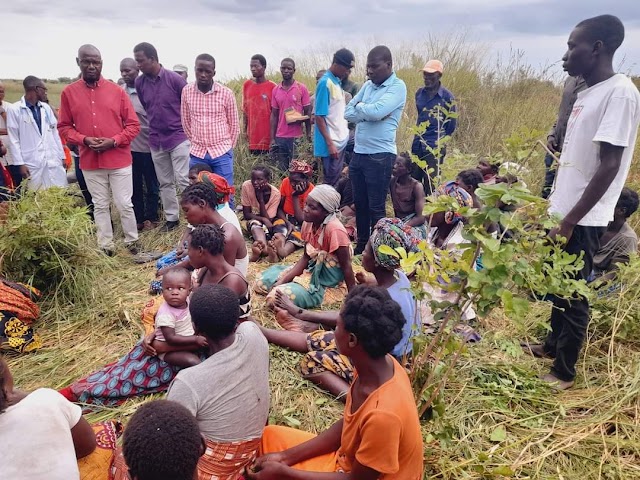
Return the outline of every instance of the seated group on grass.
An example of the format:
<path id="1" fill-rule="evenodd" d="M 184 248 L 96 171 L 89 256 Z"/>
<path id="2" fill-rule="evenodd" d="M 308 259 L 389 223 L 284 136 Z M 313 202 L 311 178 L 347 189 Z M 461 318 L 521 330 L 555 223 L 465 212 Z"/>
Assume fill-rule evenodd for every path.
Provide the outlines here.
<path id="1" fill-rule="evenodd" d="M 358 479 L 421 479 L 423 470 L 422 435 L 411 386 L 404 367 L 411 359 L 414 338 L 434 316 L 411 294 L 410 272 L 402 272 L 398 257 L 386 254 L 382 245 L 415 253 L 425 243 L 434 250 L 457 250 L 462 242 L 463 219 L 457 209 L 432 214 L 428 220 L 421 214 L 425 202 L 422 186 L 411 178 L 407 158 L 398 156 L 390 188 L 396 218 L 382 218 L 375 226 L 361 258 L 364 272 L 353 273 L 351 238 L 340 214 L 345 205 L 336 189 L 327 185 L 314 186 L 309 182 L 310 166 L 295 160 L 280 190 L 270 184 L 270 171 L 256 166 L 249 181 L 242 186 L 243 213 L 254 244 L 248 253 L 237 218 L 227 205 L 233 189 L 219 176 L 206 171 L 193 171 L 194 183 L 182 193 L 182 208 L 190 224 L 176 251 L 168 254 L 158 266 L 162 296 L 150 300 L 142 314 L 147 335 L 124 357 L 59 391 L 39 389 L 28 395 L 16 390 L 6 362 L 0 358 L 0 445 L 11 445 L 0 463 L 0 478 L 34 478 L 66 479 L 88 478 L 97 471 L 108 472 L 108 478 L 141 480 L 170 478 L 227 479 L 347 478 Z M 318 436 L 268 423 L 270 404 L 268 342 L 305 354 L 298 365 L 302 376 L 346 403 L 342 419 Z M 613 221 L 603 236 L 598 266 L 608 272 L 637 249 L 637 238 L 625 221 L 638 207 L 638 194 L 624 188 Z M 167 391 L 167 400 L 154 401 L 139 408 L 125 430 L 122 449 L 114 452 L 117 429 L 112 425 L 90 426 L 72 402 L 113 407 L 132 397 Z M 268 329 L 255 323 L 251 315 L 251 293 L 247 276 L 247 258 L 282 259 L 300 245 L 305 249 L 295 265 L 271 265 L 256 279 L 255 292 L 264 294 L 283 330 Z M 454 197 L 459 208 L 481 205 L 474 192 L 483 181 L 482 172 L 466 170 L 433 193 Z M 325 304 L 341 304 L 340 310 L 310 310 Z M 447 293 L 424 284 L 434 298 Z M 40 455 L 28 455 L 35 447 Z"/>

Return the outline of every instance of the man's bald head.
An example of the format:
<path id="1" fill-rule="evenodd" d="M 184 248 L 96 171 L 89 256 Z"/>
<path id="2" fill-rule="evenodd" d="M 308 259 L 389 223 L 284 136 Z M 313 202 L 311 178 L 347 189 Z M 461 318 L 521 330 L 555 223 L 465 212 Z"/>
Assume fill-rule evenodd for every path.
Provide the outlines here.
<path id="1" fill-rule="evenodd" d="M 125 58 L 120 62 L 120 66 L 121 70 L 124 67 L 138 69 L 138 66 L 136 61 L 132 58 Z"/>
<path id="2" fill-rule="evenodd" d="M 80 47 L 78 51 L 77 63 L 81 71 L 82 77 L 87 84 L 94 84 L 99 81 L 101 76 L 102 64 L 102 60 L 100 52 L 94 45 L 86 44 Z"/>
<path id="3" fill-rule="evenodd" d="M 139 75 L 139 68 L 137 62 L 132 58 L 124 58 L 120 63 L 120 70 L 121 76 L 127 86 L 133 88 L 135 85 L 135 80 Z"/>
<path id="4" fill-rule="evenodd" d="M 84 55 L 90 55 L 94 56 L 96 55 L 100 57 L 101 59 L 101 54 L 97 47 L 93 45 L 89 44 L 86 44 L 81 46 L 78 50 L 78 58 L 79 58 Z"/>

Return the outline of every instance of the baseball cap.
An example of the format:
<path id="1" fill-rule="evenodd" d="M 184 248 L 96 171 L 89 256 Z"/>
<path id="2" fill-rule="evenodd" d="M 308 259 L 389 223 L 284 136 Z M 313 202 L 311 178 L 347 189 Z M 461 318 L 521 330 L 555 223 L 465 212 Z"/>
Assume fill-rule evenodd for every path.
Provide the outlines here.
<path id="1" fill-rule="evenodd" d="M 441 73 L 443 72 L 443 65 L 441 61 L 433 59 L 430 59 L 425 65 L 422 70 L 423 72 L 432 73 L 438 72 Z"/>
<path id="2" fill-rule="evenodd" d="M 181 64 L 178 64 L 174 65 L 172 70 L 175 72 L 188 72 L 188 68 L 185 65 Z"/>
<path id="3" fill-rule="evenodd" d="M 341 65 L 347 68 L 353 68 L 355 65 L 355 57 L 353 53 L 349 50 L 345 48 L 343 48 L 337 51 L 336 51 L 333 58 L 333 62 Z"/>

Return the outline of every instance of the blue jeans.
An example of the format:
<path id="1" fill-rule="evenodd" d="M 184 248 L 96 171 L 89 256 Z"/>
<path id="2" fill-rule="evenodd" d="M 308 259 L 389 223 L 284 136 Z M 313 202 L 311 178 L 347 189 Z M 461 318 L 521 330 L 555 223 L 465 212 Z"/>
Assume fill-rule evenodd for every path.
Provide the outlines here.
<path id="1" fill-rule="evenodd" d="M 212 172 L 225 178 L 231 187 L 234 185 L 233 174 L 233 149 L 218 157 L 212 158 L 207 152 L 203 159 L 190 154 L 190 169 L 197 163 L 204 163 L 211 167 Z M 229 202 L 231 210 L 233 210 L 235 206 L 234 198 L 232 195 Z"/>
<path id="2" fill-rule="evenodd" d="M 545 165 L 545 176 L 544 183 L 542 191 L 542 198 L 548 198 L 551 192 L 555 178 L 556 174 L 557 165 L 553 165 L 556 160 L 554 156 L 553 156 L 548 153 L 547 152 L 544 159 Z"/>
<path id="3" fill-rule="evenodd" d="M 354 200 L 356 210 L 357 244 L 356 252 L 361 253 L 369 239 L 371 231 L 377 222 L 386 216 L 385 205 L 390 183 L 392 169 L 397 154 L 384 152 L 385 153 L 365 154 L 354 153 L 349 166 L 349 175 L 352 183 Z"/>
<path id="4" fill-rule="evenodd" d="M 284 172 L 287 172 L 291 161 L 295 156 L 296 138 L 292 138 L 276 137 L 275 142 L 278 148 L 277 158 L 276 162 L 279 169 Z"/>

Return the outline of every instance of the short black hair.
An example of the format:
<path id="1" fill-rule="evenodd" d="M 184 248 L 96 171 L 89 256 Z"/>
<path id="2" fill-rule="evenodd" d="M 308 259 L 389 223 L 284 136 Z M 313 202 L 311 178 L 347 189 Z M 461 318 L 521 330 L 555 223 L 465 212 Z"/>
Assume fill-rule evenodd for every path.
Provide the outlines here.
<path id="1" fill-rule="evenodd" d="M 404 160 L 406 168 L 407 168 L 410 173 L 413 171 L 413 162 L 409 153 L 407 152 L 403 152 L 399 154 L 398 153 L 398 157 Z"/>
<path id="2" fill-rule="evenodd" d="M 347 296 L 340 314 L 346 330 L 355 335 L 367 354 L 373 358 L 379 358 L 391 352 L 402 338 L 402 330 L 406 321 L 398 303 L 393 300 L 385 288 L 362 285 L 358 285 L 351 290 Z"/>
<path id="3" fill-rule="evenodd" d="M 287 57 L 281 60 L 281 64 L 286 61 L 292 63 L 294 70 L 296 67 L 295 61 L 292 59 L 293 58 Z"/>
<path id="4" fill-rule="evenodd" d="M 190 166 L 189 172 L 194 172 L 199 173 L 203 171 L 205 171 L 213 173 L 212 169 L 208 164 L 204 163 L 196 162 L 191 168 Z"/>
<path id="5" fill-rule="evenodd" d="M 215 68 L 215 59 L 212 55 L 205 53 L 202 54 L 198 55 L 196 58 L 196 63 L 198 60 L 209 61 L 207 62 L 212 62 Z"/>
<path id="6" fill-rule="evenodd" d="M 266 58 L 262 55 L 260 54 L 256 54 L 251 57 L 251 60 L 257 60 L 262 66 L 262 67 L 266 68 L 267 64 Z"/>
<path id="7" fill-rule="evenodd" d="M 43 81 L 41 79 L 35 76 L 31 75 L 28 76 L 23 79 L 23 85 L 25 92 L 33 90 Z"/>
<path id="8" fill-rule="evenodd" d="M 484 178 L 480 170 L 476 169 L 468 169 L 462 171 L 458 173 L 457 178 L 459 178 L 467 185 L 473 188 L 474 190 L 478 188 L 479 184 L 483 183 Z"/>
<path id="9" fill-rule="evenodd" d="M 199 204 L 200 200 L 204 200 L 207 205 L 216 210 L 218 204 L 218 197 L 213 187 L 203 182 L 199 182 L 189 186 L 182 192 L 181 199 L 181 203 L 186 204 L 192 204 L 196 205 Z"/>
<path id="10" fill-rule="evenodd" d="M 159 61 L 158 53 L 155 47 L 151 44 L 147 42 L 143 42 L 138 44 L 134 48 L 134 53 L 139 51 L 143 53 L 147 58 L 152 59 L 156 61 Z"/>
<path id="11" fill-rule="evenodd" d="M 635 191 L 629 188 L 624 187 L 621 192 L 619 199 L 616 206 L 625 209 L 625 218 L 629 218 L 631 215 L 637 211 L 640 203 L 639 195 Z"/>
<path id="12" fill-rule="evenodd" d="M 373 58 L 378 58 L 386 62 L 392 63 L 392 55 L 390 49 L 386 46 L 380 45 L 375 47 L 369 52 L 368 57 Z"/>
<path id="13" fill-rule="evenodd" d="M 222 285 L 205 284 L 196 289 L 192 295 L 189 307 L 190 314 L 196 331 L 214 340 L 226 338 L 234 331 L 240 316 L 240 308 L 238 296 L 235 292 Z"/>
<path id="14" fill-rule="evenodd" d="M 267 181 L 271 181 L 272 177 L 272 173 L 271 169 L 267 166 L 263 164 L 257 164 L 259 165 L 255 165 L 252 169 L 252 171 L 256 171 L 263 172 L 267 180 Z"/>
<path id="15" fill-rule="evenodd" d="M 576 25 L 576 28 L 581 28 L 590 40 L 594 43 L 598 41 L 602 41 L 605 50 L 612 54 L 620 47 L 624 40 L 625 34 L 624 25 L 618 17 L 611 15 L 600 15 L 582 21 Z"/>
<path id="16" fill-rule="evenodd" d="M 162 279 L 166 279 L 167 277 L 182 278 L 190 280 L 191 278 L 191 272 L 187 269 L 183 267 L 172 267 L 165 272 Z"/>
<path id="17" fill-rule="evenodd" d="M 176 402 L 165 400 L 155 400 L 147 403 L 138 408 L 128 423 L 123 435 L 123 454 L 132 478 L 139 480 L 193 480 L 198 461 L 203 452 L 203 441 L 198 424 L 194 416 L 182 405 Z"/>
<path id="18" fill-rule="evenodd" d="M 206 224 L 206 225 L 197 225 L 191 233 L 190 245 L 195 248 L 201 248 L 212 255 L 220 255 L 223 253 L 225 244 L 225 234 L 221 227 L 216 225 Z"/>

